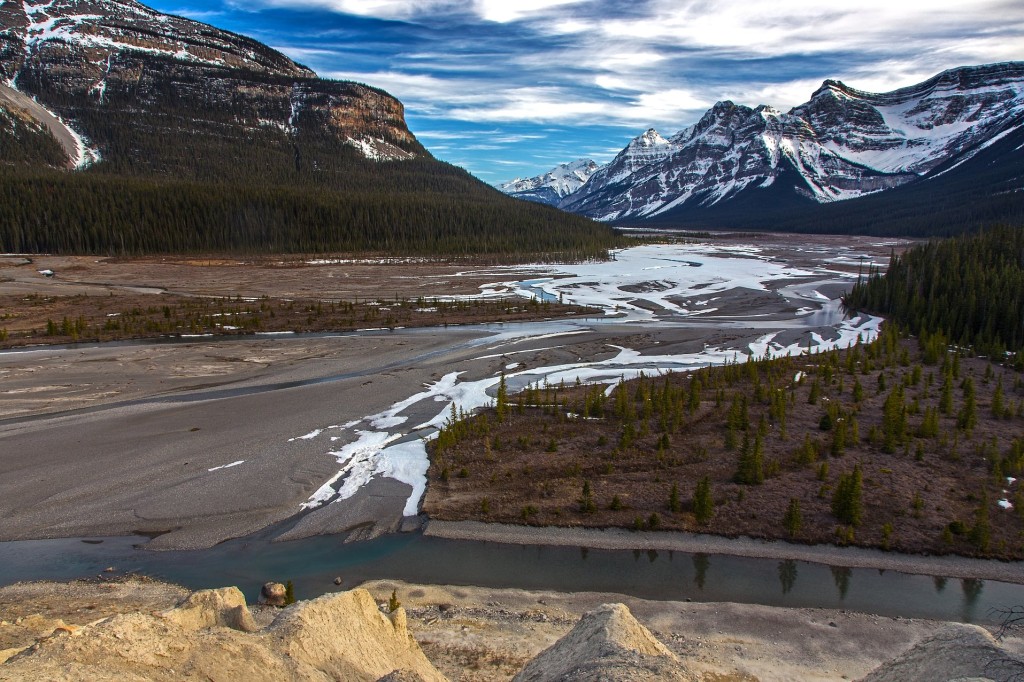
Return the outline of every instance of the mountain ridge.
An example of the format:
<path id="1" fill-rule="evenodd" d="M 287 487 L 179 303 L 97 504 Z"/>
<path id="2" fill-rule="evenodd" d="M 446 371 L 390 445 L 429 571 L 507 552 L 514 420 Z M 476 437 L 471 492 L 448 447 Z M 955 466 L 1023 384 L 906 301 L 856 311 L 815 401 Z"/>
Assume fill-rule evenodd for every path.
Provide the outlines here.
<path id="1" fill-rule="evenodd" d="M 829 78 L 806 101 L 784 113 L 766 104 L 752 108 L 726 100 L 715 103 L 696 123 L 665 139 L 654 128 L 633 139 L 612 161 L 594 171 L 587 183 L 558 202 L 560 208 L 606 222 L 631 223 L 686 221 L 690 215 L 723 209 L 742 196 L 762 190 L 765 201 L 779 193 L 773 184 L 785 181 L 787 199 L 805 203 L 812 213 L 815 205 L 856 200 L 928 179 L 955 160 L 961 163 L 1024 125 L 1024 61 L 953 68 L 917 84 L 884 93 L 869 93 Z"/>
<path id="2" fill-rule="evenodd" d="M 7 152 L 0 161 L 0 249 L 15 252 L 142 254 L 213 251 L 276 252 L 364 251 L 468 255 L 559 254 L 571 258 L 603 257 L 616 239 L 610 229 L 548 207 L 524 205 L 509 198 L 460 169 L 435 159 L 407 128 L 402 102 L 382 90 L 358 83 L 317 78 L 313 71 L 255 40 L 187 19 L 163 14 L 132 0 L 29 1 L 0 3 L 0 147 Z"/>

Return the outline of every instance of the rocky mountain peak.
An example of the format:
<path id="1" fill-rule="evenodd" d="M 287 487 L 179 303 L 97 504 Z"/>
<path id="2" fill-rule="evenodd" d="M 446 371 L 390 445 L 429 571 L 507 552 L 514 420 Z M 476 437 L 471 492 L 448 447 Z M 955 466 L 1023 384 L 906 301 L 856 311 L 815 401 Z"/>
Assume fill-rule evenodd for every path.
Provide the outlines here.
<path id="1" fill-rule="evenodd" d="M 826 79 L 819 88 L 812 93 L 811 100 L 817 99 L 818 97 L 825 96 L 838 98 L 854 96 L 854 91 L 841 81 L 833 79 Z"/>
<path id="2" fill-rule="evenodd" d="M 191 20 L 158 12 L 132 0 L 28 0 L 22 3 L 0 2 L 0 76 L 13 88 L 34 99 L 65 127 L 72 166 L 82 167 L 86 158 L 128 162 L 111 151 L 126 145 L 114 139 L 125 133 L 108 125 L 122 114 L 130 119 L 134 110 L 144 118 L 155 113 L 150 134 L 160 135 L 163 128 L 187 125 L 194 130 L 166 130 L 168 141 L 183 140 L 205 127 L 217 138 L 237 136 L 240 145 L 257 130 L 260 136 L 273 131 L 292 137 L 309 133 L 341 142 L 371 160 L 401 160 L 426 153 L 405 125 L 403 104 L 385 92 L 359 84 L 324 80 L 283 54 L 252 39 Z M 149 166 L 154 172 L 167 173 L 159 158 L 130 159 L 134 173 Z M 54 131 L 59 140 L 63 131 Z"/>
<path id="3" fill-rule="evenodd" d="M 560 164 L 546 173 L 530 178 L 518 178 L 499 185 L 498 190 L 516 197 L 540 203 L 555 205 L 562 198 L 576 191 L 585 184 L 599 167 L 592 159 L 583 158 L 572 162 Z"/>
<path id="4" fill-rule="evenodd" d="M 951 163 L 961 163 L 1024 124 L 1024 62 L 953 68 L 921 83 L 885 93 L 862 92 L 836 79 L 825 80 L 808 101 L 785 113 L 765 104 L 753 109 L 728 100 L 717 102 L 693 125 L 666 139 L 651 128 L 630 142 L 609 165 L 594 174 L 586 186 L 561 200 L 560 207 L 602 220 L 643 219 L 689 207 L 706 208 L 771 187 L 776 196 L 782 191 L 797 201 L 834 202 L 883 191 L 926 177 Z M 775 182 L 784 176 L 790 188 L 781 191 Z"/>
<path id="5" fill-rule="evenodd" d="M 160 13 L 132 0 L 54 0 L 47 2 L 4 3 L 3 33 L 9 47 L 20 43 L 22 55 L 11 49 L 1 51 L 0 66 L 10 78 L 19 67 L 21 59 L 32 59 L 33 55 L 72 50 L 94 61 L 102 61 L 114 54 L 133 52 L 169 58 L 184 62 L 309 78 L 316 77 L 311 70 L 295 63 L 284 55 L 251 39 L 186 19 Z"/>
<path id="6" fill-rule="evenodd" d="M 635 147 L 646 148 L 658 146 L 667 145 L 668 141 L 654 128 L 649 128 L 647 131 L 633 139 L 629 144 L 630 147 Z"/>

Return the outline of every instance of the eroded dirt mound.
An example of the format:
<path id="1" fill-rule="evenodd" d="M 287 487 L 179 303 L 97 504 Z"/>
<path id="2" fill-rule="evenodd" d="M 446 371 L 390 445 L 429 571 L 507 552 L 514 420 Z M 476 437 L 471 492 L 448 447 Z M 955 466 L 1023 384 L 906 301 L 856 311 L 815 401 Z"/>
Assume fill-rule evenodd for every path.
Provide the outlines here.
<path id="1" fill-rule="evenodd" d="M 997 642 L 988 631 L 975 625 L 949 625 L 889 662 L 883 664 L 864 678 L 862 682 L 931 682 L 961 680 L 990 680 L 994 682 L 1007 682 L 1024 678 L 1024 656 L 1008 651 Z"/>
<path id="2" fill-rule="evenodd" d="M 569 633 L 534 659 L 514 678 L 514 682 L 539 682 L 550 680 L 581 682 L 594 680 L 632 682 L 663 680 L 686 681 L 696 679 L 685 671 L 680 660 L 633 617 L 628 608 L 622 604 L 605 604 L 586 614 Z"/>
<path id="3" fill-rule="evenodd" d="M 152 614 L 136 613 L 116 615 L 79 628 L 58 628 L 0 666 L 0 680 L 53 679 L 80 680 L 175 680 L 190 676 L 212 680 L 334 680 L 373 681 L 390 676 L 394 679 L 439 682 L 446 679 L 428 661 L 407 630 L 404 610 L 399 609 L 388 617 L 381 613 L 369 593 L 361 589 L 326 596 L 287 608 L 266 628 L 259 632 L 241 593 L 235 588 L 196 592 L 172 610 Z"/>

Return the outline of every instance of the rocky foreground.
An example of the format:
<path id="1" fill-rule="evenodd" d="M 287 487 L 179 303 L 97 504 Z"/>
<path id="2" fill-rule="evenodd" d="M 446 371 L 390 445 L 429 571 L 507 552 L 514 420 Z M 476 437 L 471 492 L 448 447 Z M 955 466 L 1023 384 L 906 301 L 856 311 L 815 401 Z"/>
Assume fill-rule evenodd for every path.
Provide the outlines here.
<path id="1" fill-rule="evenodd" d="M 865 679 L 873 682 L 927 680 L 1012 680 L 1024 675 L 1024 641 L 1015 637 L 999 642 L 982 627 L 815 610 L 629 600 L 634 610 L 622 603 L 595 603 L 608 595 L 574 595 L 474 588 L 434 587 L 379 582 L 283 607 L 248 606 L 240 590 L 233 587 L 195 592 L 153 581 L 130 580 L 116 583 L 23 583 L 0 590 L 0 680 L 174 680 L 192 677 L 213 680 L 363 680 L 415 681 L 456 680 L 695 680 Z M 386 599 L 392 588 L 408 607 L 388 610 Z"/>

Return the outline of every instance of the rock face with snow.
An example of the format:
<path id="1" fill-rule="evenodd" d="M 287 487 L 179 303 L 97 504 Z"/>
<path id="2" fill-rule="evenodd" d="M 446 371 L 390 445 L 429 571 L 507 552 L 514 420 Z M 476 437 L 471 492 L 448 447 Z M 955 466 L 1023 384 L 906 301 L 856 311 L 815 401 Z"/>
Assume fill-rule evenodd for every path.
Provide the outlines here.
<path id="1" fill-rule="evenodd" d="M 740 198 L 758 200 L 770 188 L 773 201 L 783 196 L 809 203 L 829 203 L 877 193 L 940 174 L 1024 127 L 1024 63 L 1016 62 L 952 69 L 917 85 L 881 94 L 867 93 L 827 79 L 808 102 L 784 113 L 765 105 L 752 108 L 728 101 L 716 103 L 696 124 L 666 139 L 652 129 L 635 139 L 607 165 L 595 171 L 586 184 L 560 200 L 559 207 L 605 221 L 638 220 L 724 205 Z"/>
<path id="2" fill-rule="evenodd" d="M 575 192 L 587 182 L 592 174 L 598 169 L 598 165 L 591 159 L 581 159 L 570 163 L 562 164 L 544 174 L 528 179 L 517 178 L 502 184 L 498 187 L 502 192 L 518 198 L 556 206 L 562 198 Z"/>
<path id="3" fill-rule="evenodd" d="M 314 72 L 259 42 L 194 21 L 162 14 L 131 0 L 55 0 L 44 2 L 0 2 L 0 76 L 5 86 L 36 99 L 84 142 L 68 156 L 79 166 L 101 159 L 132 165 L 132 172 L 161 171 L 172 166 L 150 148 L 166 145 L 178 147 L 165 155 L 200 153 L 210 138 L 243 144 L 261 136 L 286 143 L 317 136 L 351 147 L 370 159 L 404 159 L 425 153 L 406 126 L 402 104 L 386 93 L 360 84 L 319 79 Z M 144 147 L 122 128 L 131 124 L 152 143 Z M 125 160 L 141 147 L 145 152 Z M 302 164 L 301 154 L 296 153 L 295 164 Z"/>

